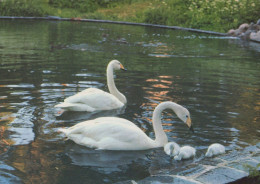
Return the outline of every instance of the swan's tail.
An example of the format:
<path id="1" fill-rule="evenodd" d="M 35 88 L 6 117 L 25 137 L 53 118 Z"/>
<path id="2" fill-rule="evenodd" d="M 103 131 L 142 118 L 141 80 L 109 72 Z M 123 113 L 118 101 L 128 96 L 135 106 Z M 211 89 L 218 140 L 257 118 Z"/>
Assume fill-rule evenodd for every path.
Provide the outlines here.
<path id="1" fill-rule="evenodd" d="M 74 106 L 73 104 L 64 102 L 59 104 L 58 104 L 53 107 L 55 107 L 64 109 L 68 109 Z"/>
<path id="2" fill-rule="evenodd" d="M 68 129 L 66 128 L 62 128 L 58 129 L 58 132 L 61 132 L 67 136 L 68 132 Z"/>

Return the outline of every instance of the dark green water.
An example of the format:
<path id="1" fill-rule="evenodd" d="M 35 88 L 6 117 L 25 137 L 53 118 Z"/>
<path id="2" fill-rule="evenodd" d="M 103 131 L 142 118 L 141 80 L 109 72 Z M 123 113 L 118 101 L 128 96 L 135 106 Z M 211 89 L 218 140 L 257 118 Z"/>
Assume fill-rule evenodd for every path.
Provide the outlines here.
<path id="1" fill-rule="evenodd" d="M 199 151 L 196 159 L 201 159 L 208 145 L 215 142 L 225 145 L 228 151 L 259 143 L 260 128 L 260 45 L 255 43 L 245 43 L 237 39 L 227 38 L 195 33 L 147 27 L 91 23 L 47 21 L 0 20 L 0 154 L 0 183 L 113 183 L 126 180 L 139 180 L 158 172 L 167 171 L 167 167 L 171 167 L 170 159 L 166 156 L 161 148 L 145 151 L 116 152 L 116 151 L 99 151 L 78 146 L 74 142 L 65 140 L 56 130 L 61 127 L 68 127 L 84 120 L 102 116 L 117 116 L 125 118 L 134 122 L 150 137 L 154 137 L 151 119 L 153 110 L 158 103 L 169 100 L 179 103 L 189 109 L 195 131 L 194 135 L 188 131 L 187 127 L 170 112 L 164 114 L 164 127 L 170 141 L 175 141 L 181 145 L 187 144 L 193 146 Z M 105 73 L 107 63 L 113 59 L 117 59 L 127 68 L 127 72 L 116 71 L 116 86 L 127 98 L 128 102 L 126 108 L 120 111 L 101 112 L 95 114 L 70 112 L 61 114 L 53 107 L 65 98 L 89 87 L 94 87 L 107 90 Z M 183 167 L 193 161 L 186 161 L 177 163 L 176 167 Z"/>

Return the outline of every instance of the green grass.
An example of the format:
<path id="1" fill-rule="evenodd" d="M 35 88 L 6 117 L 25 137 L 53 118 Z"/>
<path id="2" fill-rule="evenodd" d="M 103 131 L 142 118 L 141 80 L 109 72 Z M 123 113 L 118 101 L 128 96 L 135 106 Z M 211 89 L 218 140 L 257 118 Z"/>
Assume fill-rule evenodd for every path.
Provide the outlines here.
<path id="1" fill-rule="evenodd" d="M 58 16 L 66 18 L 72 18 L 77 17 L 81 18 L 100 19 L 121 21 L 138 22 L 186 27 L 223 32 L 227 32 L 230 28 L 236 28 L 241 24 L 255 22 L 259 19 L 260 5 L 260 0 L 4 0 L 0 1 L 0 16 L 45 16 L 47 15 Z"/>

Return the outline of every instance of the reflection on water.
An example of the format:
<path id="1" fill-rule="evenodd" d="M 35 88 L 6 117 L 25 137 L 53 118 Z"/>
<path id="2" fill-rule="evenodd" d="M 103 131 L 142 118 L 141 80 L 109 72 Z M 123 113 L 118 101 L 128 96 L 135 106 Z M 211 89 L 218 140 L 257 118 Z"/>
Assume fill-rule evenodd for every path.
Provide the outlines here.
<path id="1" fill-rule="evenodd" d="M 147 161 L 146 154 L 147 154 L 152 151 L 148 150 L 149 151 L 117 151 L 95 150 L 80 146 L 74 144 L 67 147 L 66 146 L 66 151 L 67 155 L 71 158 L 73 164 L 81 166 L 89 166 L 96 167 L 99 172 L 103 171 L 105 173 L 111 173 L 116 171 L 120 171 L 123 167 L 131 164 L 134 162 L 143 161 L 141 162 Z"/>
<path id="2" fill-rule="evenodd" d="M 259 141 L 260 80 L 260 56 L 259 47 L 253 43 L 244 43 L 236 39 L 162 29 L 120 25 L 48 21 L 13 21 L 1 20 L 0 25 L 0 157 L 0 183 L 111 183 L 127 180 L 138 180 L 150 175 L 162 172 L 174 167 L 185 167 L 193 162 L 193 160 L 173 163 L 161 148 L 146 151 L 118 152 L 88 149 L 66 140 L 56 130 L 61 127 L 68 127 L 82 121 L 96 118 L 102 116 L 117 116 L 131 120 L 153 139 L 154 134 L 151 122 L 152 114 L 155 107 L 161 102 L 169 100 L 179 103 L 189 109 L 194 126 L 195 134 L 191 133 L 186 126 L 170 111 L 163 113 L 163 125 L 170 141 L 175 141 L 182 145 L 188 144 L 197 148 L 198 154 L 195 161 L 205 158 L 203 154 L 210 143 L 217 142 L 225 145 L 228 150 L 239 149 L 245 146 L 255 144 Z M 106 80 L 106 67 L 108 62 L 113 59 L 119 59 L 129 71 L 125 72 L 116 71 L 115 75 L 117 88 L 127 97 L 128 102 L 125 108 L 111 111 L 90 113 L 80 112 L 64 112 L 53 107 L 69 96 L 90 87 L 98 88 L 107 91 Z"/>

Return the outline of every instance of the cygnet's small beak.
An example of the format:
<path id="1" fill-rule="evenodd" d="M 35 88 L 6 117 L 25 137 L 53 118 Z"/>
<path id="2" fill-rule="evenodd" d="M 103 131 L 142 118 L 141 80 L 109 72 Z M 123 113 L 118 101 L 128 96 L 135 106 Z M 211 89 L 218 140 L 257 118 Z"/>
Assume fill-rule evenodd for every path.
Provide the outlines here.
<path id="1" fill-rule="evenodd" d="M 173 145 L 170 145 L 170 158 L 173 158 L 174 157 L 173 153 L 174 149 Z"/>
<path id="2" fill-rule="evenodd" d="M 127 68 L 126 70 L 122 64 L 120 64 L 120 69 L 126 71 L 127 71 Z"/>

